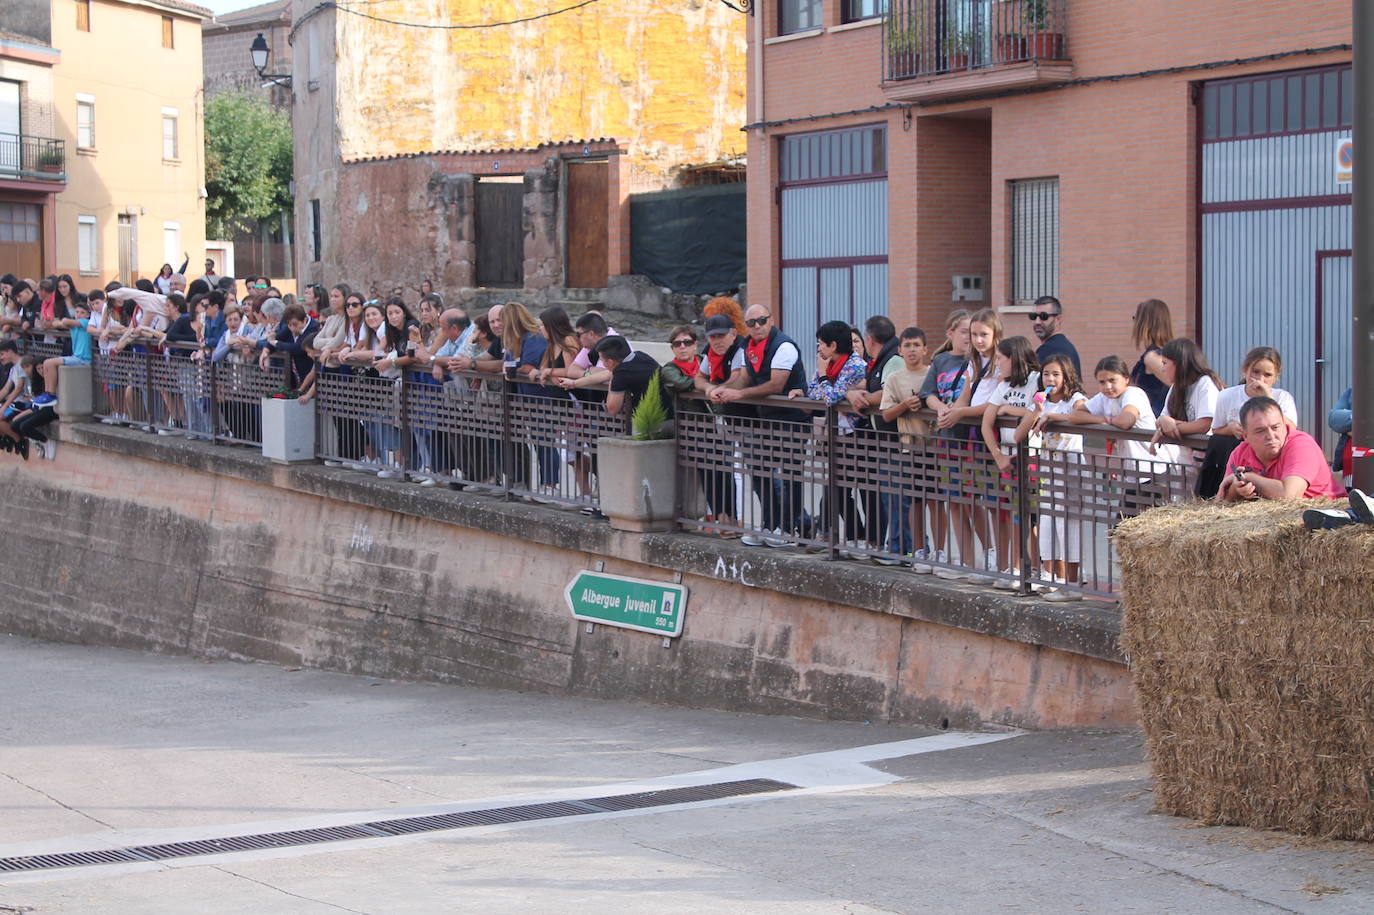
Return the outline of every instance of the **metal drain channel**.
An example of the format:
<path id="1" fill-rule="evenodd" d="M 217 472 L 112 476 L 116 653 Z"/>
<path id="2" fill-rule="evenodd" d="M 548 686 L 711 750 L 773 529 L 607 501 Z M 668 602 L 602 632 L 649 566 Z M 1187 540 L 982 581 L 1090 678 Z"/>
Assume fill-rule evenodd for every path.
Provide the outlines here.
<path id="1" fill-rule="evenodd" d="M 792 790 L 798 786 L 769 779 L 753 779 L 577 800 L 520 805 L 369 822 L 347 825 L 92 851 L 0 858 L 0 873 L 45 870 L 107 864 L 145 863 L 178 858 L 308 845 L 358 839 L 383 838 L 427 832 L 640 809 Z"/>

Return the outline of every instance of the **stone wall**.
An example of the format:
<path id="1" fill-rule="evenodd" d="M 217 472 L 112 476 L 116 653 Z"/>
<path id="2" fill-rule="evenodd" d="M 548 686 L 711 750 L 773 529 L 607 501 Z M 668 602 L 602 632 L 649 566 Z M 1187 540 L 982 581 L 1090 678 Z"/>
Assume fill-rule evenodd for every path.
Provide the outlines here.
<path id="1" fill-rule="evenodd" d="M 1123 726 L 1135 721 L 1129 675 L 1116 647 L 1115 612 L 1086 605 L 1067 610 L 893 570 L 745 547 L 716 538 L 684 534 L 633 535 L 613 532 L 603 523 L 543 507 L 383 481 L 316 466 L 275 466 L 245 450 L 147 436 L 128 430 L 64 425 L 57 461 L 3 462 L 0 525 L 25 532 L 27 562 L 0 565 L 0 625 L 12 633 L 217 658 L 254 659 L 364 674 L 796 715 L 973 726 L 991 722 L 1028 727 Z M 666 646 L 658 636 L 574 622 L 560 595 L 574 574 L 601 561 L 610 572 L 663 581 L 678 573 L 690 590 L 683 635 Z"/>

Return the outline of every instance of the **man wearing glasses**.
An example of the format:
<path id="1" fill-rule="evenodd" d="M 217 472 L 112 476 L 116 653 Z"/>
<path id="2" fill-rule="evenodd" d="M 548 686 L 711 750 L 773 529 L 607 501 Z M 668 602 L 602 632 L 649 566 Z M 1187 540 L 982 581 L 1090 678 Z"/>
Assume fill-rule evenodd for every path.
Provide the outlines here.
<path id="1" fill-rule="evenodd" d="M 758 398 L 773 395 L 785 396 L 792 390 L 806 390 L 806 378 L 797 344 L 773 326 L 770 308 L 755 303 L 745 313 L 748 341 L 734 355 L 730 380 L 707 391 L 708 400 L 723 404 L 746 398 Z M 774 467 L 751 467 L 751 484 L 761 507 L 761 521 L 765 534 L 751 533 L 741 538 L 741 544 L 783 547 L 790 545 L 787 535 L 797 533 L 802 513 L 802 488 L 798 466 L 782 466 L 786 456 L 793 457 L 798 465 L 805 459 L 804 449 L 778 447 L 771 455 Z M 761 425 L 761 435 L 796 440 L 796 431 L 783 423 L 796 423 L 796 430 L 810 431 L 810 417 L 805 411 L 792 407 L 759 404 L 754 407 L 758 419 L 772 421 Z"/>
<path id="2" fill-rule="evenodd" d="M 1028 316 L 1031 321 L 1034 334 L 1042 341 L 1037 351 L 1037 358 L 1042 366 L 1051 355 L 1062 354 L 1068 356 L 1074 365 L 1077 373 L 1082 379 L 1082 372 L 1079 354 L 1071 342 L 1059 329 L 1062 313 L 1062 307 L 1057 297 L 1046 295 L 1036 299 L 1031 312 Z"/>

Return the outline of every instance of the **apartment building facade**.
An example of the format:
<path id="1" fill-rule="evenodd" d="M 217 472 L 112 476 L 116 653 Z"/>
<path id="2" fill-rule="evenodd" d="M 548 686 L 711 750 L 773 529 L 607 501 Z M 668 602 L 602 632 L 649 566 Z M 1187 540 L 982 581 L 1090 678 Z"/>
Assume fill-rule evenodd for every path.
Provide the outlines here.
<path id="1" fill-rule="evenodd" d="M 1317 432 L 1325 410 L 1349 381 L 1350 183 L 1339 167 L 1351 133 L 1351 4 L 1326 0 L 1297 5 L 1270 1 L 1193 4 L 1168 0 L 760 0 L 749 36 L 750 299 L 774 305 L 791 334 L 808 341 L 820 322 L 838 318 L 857 323 L 878 312 L 924 327 L 938 343 L 945 316 L 955 307 L 997 307 L 1010 334 L 1029 334 L 1029 306 L 1038 295 L 1058 295 L 1088 375 L 1098 357 L 1114 353 L 1135 359 L 1129 333 L 1135 305 L 1148 297 L 1170 303 L 1177 333 L 1197 336 L 1223 378 L 1235 377 L 1242 353 L 1255 344 L 1276 344 L 1285 356 L 1283 384 L 1298 400 L 1303 427 Z"/>
<path id="2" fill-rule="evenodd" d="M 177 268 L 188 255 L 193 275 L 201 269 L 204 247 L 204 162 L 201 22 L 211 11 L 180 0 L 50 0 L 53 45 L 61 51 L 61 62 L 53 68 L 55 131 L 67 149 L 67 187 L 56 195 L 56 250 L 54 272 L 72 274 L 80 288 L 93 288 L 117 277 L 125 281 L 156 274 L 164 261 Z"/>

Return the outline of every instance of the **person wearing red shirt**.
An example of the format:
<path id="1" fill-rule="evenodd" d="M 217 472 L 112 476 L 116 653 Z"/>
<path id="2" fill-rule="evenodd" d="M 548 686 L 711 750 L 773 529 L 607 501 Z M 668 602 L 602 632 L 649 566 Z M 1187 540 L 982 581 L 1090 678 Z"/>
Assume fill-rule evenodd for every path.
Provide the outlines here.
<path id="1" fill-rule="evenodd" d="M 1338 498 L 1346 495 L 1346 491 L 1333 477 L 1322 450 L 1312 437 L 1300 431 L 1290 429 L 1277 402 L 1270 397 L 1255 397 L 1246 402 L 1239 413 L 1244 439 L 1231 454 L 1217 498 L 1222 501 L 1240 501 L 1258 499 Z"/>

